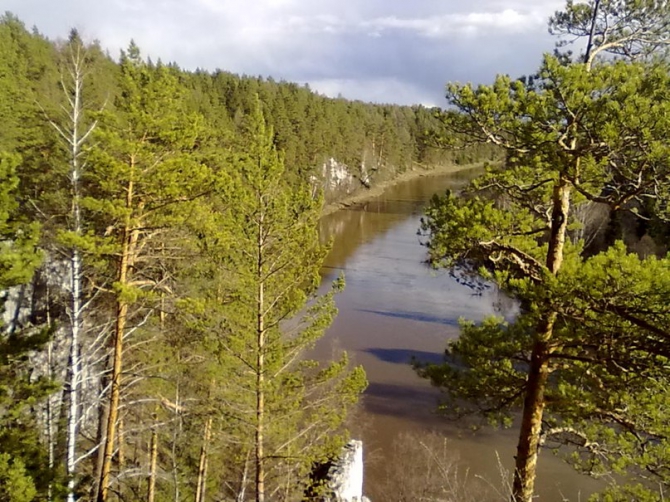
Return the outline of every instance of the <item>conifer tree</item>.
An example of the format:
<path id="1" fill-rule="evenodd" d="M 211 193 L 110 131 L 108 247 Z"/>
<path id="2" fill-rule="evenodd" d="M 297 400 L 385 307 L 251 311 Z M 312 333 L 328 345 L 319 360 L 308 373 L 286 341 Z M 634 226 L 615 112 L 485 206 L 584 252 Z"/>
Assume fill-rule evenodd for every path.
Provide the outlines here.
<path id="1" fill-rule="evenodd" d="M 644 59 L 665 52 L 670 45 L 670 3 L 665 0 L 588 0 L 578 1 L 568 0 L 563 10 L 556 12 L 549 22 L 549 32 L 560 37 L 559 48 L 581 39 L 586 43 L 582 60 L 588 65 L 608 54 L 632 60 Z"/>
<path id="2" fill-rule="evenodd" d="M 0 336 L 0 495 L 7 500 L 22 500 L 29 502 L 37 493 L 37 488 L 44 489 L 52 476 L 45 467 L 46 450 L 41 444 L 35 419 L 31 412 L 31 407 L 42 401 L 51 389 L 51 385 L 45 378 L 32 378 L 28 357 L 31 352 L 42 348 L 48 336 L 48 331 L 26 325 L 18 318 L 9 326 L 2 326 L 4 332 Z M 19 182 L 16 172 L 19 157 L 2 153 L 0 158 L 0 290 L 3 294 L 0 299 L 3 315 L 6 301 L 14 287 L 28 283 L 42 257 L 36 248 L 38 232 L 36 225 L 21 218 L 17 212 L 16 192 Z"/>
<path id="3" fill-rule="evenodd" d="M 88 180 L 97 188 L 81 202 L 98 219 L 98 228 L 104 229 L 104 235 L 100 235 L 101 248 L 111 260 L 115 296 L 112 365 L 103 461 L 97 495 L 98 502 L 107 501 L 111 480 L 112 459 L 116 448 L 117 423 L 123 383 L 123 358 L 128 356 L 125 337 L 144 323 L 156 308 L 156 298 L 151 294 L 166 289 L 161 267 L 163 255 L 159 249 L 171 240 L 171 230 L 187 217 L 186 205 L 208 190 L 209 170 L 197 161 L 194 153 L 202 131 L 201 118 L 186 111 L 182 93 L 171 70 L 161 65 L 152 68 L 142 60 L 137 45 L 131 44 L 127 53 L 121 55 L 120 96 L 116 100 L 114 114 L 107 115 L 96 131 L 97 148 L 91 152 Z"/>
<path id="4" fill-rule="evenodd" d="M 466 361 L 472 371 L 460 373 L 447 365 L 423 368 L 423 375 L 446 387 L 453 398 L 473 398 L 478 389 L 485 388 L 482 411 L 491 416 L 524 402 L 516 459 L 513 500 L 527 502 L 532 498 L 538 449 L 547 433 L 543 428 L 545 407 L 552 405 L 551 384 L 560 381 L 558 369 L 583 364 L 606 365 L 597 357 L 582 359 L 565 348 L 592 349 L 590 336 L 567 322 L 559 302 L 565 299 L 556 293 L 557 284 L 569 283 L 571 272 L 586 266 L 584 249 L 570 241 L 570 226 L 574 204 L 584 200 L 608 206 L 611 211 L 635 211 L 652 204 L 664 212 L 669 168 L 663 159 L 668 125 L 664 101 L 669 88 L 667 66 L 624 63 L 597 65 L 597 57 L 610 52 L 631 59 L 646 58 L 667 45 L 668 2 L 598 0 L 576 3 L 571 1 L 549 21 L 551 33 L 586 38 L 586 49 L 579 62 L 565 66 L 567 60 L 546 57 L 538 75 L 527 83 L 499 76 L 493 86 L 449 85 L 447 97 L 465 115 L 449 117 L 450 129 L 471 141 L 490 142 L 508 152 L 505 166 L 489 169 L 484 180 L 472 185 L 473 199 L 462 203 L 450 196 L 432 205 L 422 227 L 432 235 L 428 244 L 433 262 L 451 267 L 460 263 L 472 272 L 478 269 L 520 300 L 526 313 L 509 329 L 495 320 L 481 326 L 465 325 L 462 337 L 447 352 Z M 641 316 L 633 330 L 638 338 L 647 340 L 663 329 Z M 472 350 L 485 339 L 491 349 L 481 360 Z M 590 444 L 576 429 L 549 429 L 560 431 L 568 430 Z M 654 342 L 647 346 L 655 363 L 663 364 L 655 359 Z M 523 336 L 529 345 L 519 342 Z M 495 364 L 485 362 L 493 357 Z"/>
<path id="5" fill-rule="evenodd" d="M 481 326 L 465 325 L 461 338 L 450 346 L 449 353 L 470 369 L 462 372 L 447 364 L 423 368 L 422 373 L 443 387 L 457 401 L 481 395 L 482 411 L 494 418 L 516 405 L 523 405 L 514 479 L 514 501 L 527 502 L 532 498 L 538 450 L 547 431 L 546 424 L 562 413 L 556 394 L 568 384 L 561 381 L 584 376 L 574 368 L 580 367 L 588 376 L 589 365 L 617 373 L 609 363 L 634 371 L 626 355 L 609 362 L 594 345 L 595 336 L 572 316 L 571 295 L 564 290 L 589 263 L 580 243 L 570 241 L 571 205 L 584 199 L 617 209 L 635 211 L 649 200 L 657 200 L 670 176 L 665 138 L 670 130 L 667 107 L 670 78 L 666 67 L 620 62 L 609 65 L 562 65 L 557 59 L 546 57 L 537 81 L 530 87 L 501 75 L 492 86 L 449 86 L 449 100 L 463 112 L 451 126 L 471 140 L 493 142 L 508 152 L 506 165 L 489 169 L 484 177 L 473 184 L 469 198 L 458 199 L 451 195 L 432 203 L 423 226 L 430 233 L 429 250 L 434 263 L 449 267 L 459 265 L 474 273 L 482 273 L 519 300 L 524 313 L 509 327 L 499 321 L 488 321 Z M 652 352 L 655 320 L 642 314 L 632 331 L 639 339 L 638 346 Z M 616 395 L 614 388 L 602 387 L 602 395 Z M 597 354 L 586 357 L 578 353 L 592 350 Z M 615 336 L 613 344 L 624 343 Z M 620 306 L 620 315 L 629 307 Z"/>
<path id="6" fill-rule="evenodd" d="M 307 184 L 292 187 L 286 182 L 282 157 L 273 147 L 271 130 L 267 130 L 258 100 L 248 123 L 242 151 L 232 159 L 230 176 L 214 210 L 198 220 L 206 223 L 207 231 L 200 229 L 202 251 L 206 264 L 199 272 L 202 282 L 199 296 L 185 304 L 193 329 L 202 335 L 204 345 L 215 357 L 214 371 L 219 373 L 208 400 L 220 427 L 221 448 L 240 459 L 235 496 L 251 491 L 257 502 L 292 499 L 304 485 L 306 471 L 313 461 L 323 459 L 342 445 L 343 436 L 337 433 L 346 414 L 366 385 L 362 368 L 349 369 L 346 356 L 322 366 L 305 358 L 305 351 L 321 337 L 336 313 L 332 292 L 317 297 L 319 271 L 327 250 L 318 239 L 319 199 L 314 199 Z M 245 478 L 254 479 L 248 487 Z"/>

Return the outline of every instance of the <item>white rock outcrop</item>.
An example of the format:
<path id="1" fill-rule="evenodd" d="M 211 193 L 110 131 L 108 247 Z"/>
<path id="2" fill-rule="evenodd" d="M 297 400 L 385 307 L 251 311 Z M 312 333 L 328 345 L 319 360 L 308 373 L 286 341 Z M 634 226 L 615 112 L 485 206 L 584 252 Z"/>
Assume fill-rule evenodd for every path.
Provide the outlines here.
<path id="1" fill-rule="evenodd" d="M 362 441 L 356 440 L 351 440 L 344 448 L 341 457 L 331 467 L 328 474 L 329 482 L 329 487 L 332 492 L 332 502 L 370 502 L 368 498 L 363 496 L 364 465 L 363 464 L 363 445 Z"/>

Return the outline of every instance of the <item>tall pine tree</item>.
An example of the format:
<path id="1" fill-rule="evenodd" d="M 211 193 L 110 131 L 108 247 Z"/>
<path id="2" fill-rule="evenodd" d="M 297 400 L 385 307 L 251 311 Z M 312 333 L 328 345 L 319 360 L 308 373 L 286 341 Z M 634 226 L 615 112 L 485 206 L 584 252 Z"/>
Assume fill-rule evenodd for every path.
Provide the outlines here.
<path id="1" fill-rule="evenodd" d="M 200 117 L 186 110 L 182 91 L 174 74 L 165 66 L 152 67 L 142 60 L 138 47 L 132 43 L 127 53 L 121 55 L 120 94 L 115 103 L 114 113 L 106 116 L 95 133 L 97 146 L 91 153 L 89 170 L 85 179 L 94 186 L 81 205 L 96 217 L 103 249 L 107 249 L 115 296 L 111 375 L 104 449 L 97 498 L 99 502 L 107 500 L 112 478 L 112 462 L 117 444 L 117 428 L 123 388 L 124 358 L 130 354 L 126 347 L 127 337 L 155 312 L 161 292 L 166 293 L 162 263 L 166 255 L 161 251 L 174 235 L 171 231 L 188 217 L 187 205 L 208 190 L 209 171 L 195 156 L 203 125 Z"/>
<path id="2" fill-rule="evenodd" d="M 356 402 L 366 383 L 362 368 L 349 369 L 346 356 L 323 366 L 305 358 L 305 352 L 321 337 L 336 313 L 332 292 L 320 296 L 316 294 L 320 279 L 319 271 L 327 250 L 319 241 L 318 229 L 321 201 L 313 196 L 307 183 L 292 187 L 286 180 L 282 158 L 273 145 L 272 131 L 266 128 L 259 101 L 248 120 L 241 153 L 233 156 L 230 175 L 211 212 L 201 218 L 201 247 L 205 262 L 200 270 L 200 294 L 186 305 L 192 319 L 191 324 L 215 358 L 213 385 L 208 400 L 221 431 L 217 434 L 222 448 L 239 461 L 237 478 L 229 481 L 235 488 L 236 498 L 250 492 L 256 501 L 291 500 L 304 488 L 308 469 L 314 461 L 324 459 L 342 445 L 344 436 L 339 432 L 348 409 Z"/>
<path id="3" fill-rule="evenodd" d="M 429 249 L 434 263 L 449 267 L 460 266 L 473 273 L 482 273 L 519 300 L 524 313 L 510 326 L 491 320 L 481 326 L 466 325 L 461 338 L 450 346 L 449 353 L 469 369 L 447 365 L 425 367 L 421 372 L 444 388 L 455 401 L 472 402 L 478 394 L 483 412 L 493 418 L 517 405 L 523 405 L 514 478 L 514 501 L 527 502 L 532 499 L 538 451 L 552 424 L 558 424 L 569 400 L 555 395 L 582 378 L 583 385 L 603 385 L 599 392 L 592 387 L 592 396 L 614 396 L 619 391 L 602 383 L 625 382 L 630 392 L 635 385 L 619 373 L 629 371 L 643 379 L 658 372 L 637 372 L 621 336 L 621 323 L 610 332 L 595 331 L 596 325 L 581 323 L 570 287 L 579 275 L 590 285 L 585 271 L 592 263 L 579 240 L 571 238 L 574 205 L 586 200 L 618 210 L 636 211 L 650 200 L 657 201 L 670 177 L 667 148 L 669 75 L 666 67 L 622 62 L 592 68 L 583 64 L 564 65 L 548 56 L 532 86 L 500 76 L 493 86 L 449 86 L 449 98 L 464 114 L 454 118 L 453 127 L 473 141 L 492 141 L 508 152 L 507 164 L 492 168 L 470 188 L 470 196 L 460 200 L 452 195 L 433 201 L 423 226 L 430 234 Z M 648 352 L 650 361 L 657 363 L 654 338 L 666 329 L 664 318 L 635 309 L 635 316 L 627 303 L 616 308 L 592 305 L 591 309 L 620 315 L 638 339 L 634 347 Z M 614 428 L 617 406 L 624 403 L 605 399 L 612 408 L 598 417 Z M 596 332 L 613 339 L 612 355 L 600 353 Z M 614 297 L 630 285 L 611 283 L 606 290 Z M 600 381 L 586 378 L 599 370 L 611 375 Z M 619 267 L 614 258 L 628 259 L 612 250 L 612 267 Z M 587 437 L 582 445 L 593 444 Z"/>

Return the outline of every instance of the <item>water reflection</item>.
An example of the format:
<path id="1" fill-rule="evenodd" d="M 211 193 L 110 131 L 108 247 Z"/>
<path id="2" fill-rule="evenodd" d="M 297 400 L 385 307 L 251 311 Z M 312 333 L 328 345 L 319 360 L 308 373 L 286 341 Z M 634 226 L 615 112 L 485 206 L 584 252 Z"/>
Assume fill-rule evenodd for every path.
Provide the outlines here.
<path id="1" fill-rule="evenodd" d="M 446 318 L 419 312 L 395 311 L 387 311 L 364 309 L 358 309 L 362 312 L 365 312 L 380 315 L 393 317 L 401 319 L 407 319 L 422 322 L 429 322 L 447 325 L 454 327 L 457 326 L 457 322 L 452 318 Z"/>
<path id="2" fill-rule="evenodd" d="M 426 363 L 440 364 L 443 360 L 443 354 L 426 351 L 420 351 L 407 349 L 385 348 L 368 348 L 363 351 L 368 353 L 385 362 L 389 362 L 395 364 L 410 364 L 416 361 L 420 361 Z"/>

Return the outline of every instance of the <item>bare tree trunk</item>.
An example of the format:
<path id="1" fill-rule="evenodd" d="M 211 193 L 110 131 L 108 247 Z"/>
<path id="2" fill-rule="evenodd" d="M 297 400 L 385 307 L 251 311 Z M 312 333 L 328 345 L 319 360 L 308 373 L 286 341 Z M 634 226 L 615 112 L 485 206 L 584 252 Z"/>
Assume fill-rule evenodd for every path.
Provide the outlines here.
<path id="1" fill-rule="evenodd" d="M 83 123 L 84 118 L 83 91 L 86 70 L 85 51 L 80 41 L 72 41 L 69 50 L 69 59 L 66 73 L 69 78 L 61 77 L 61 86 L 68 102 L 66 123 L 61 125 L 49 119 L 49 122 L 69 148 L 69 175 L 72 192 L 70 230 L 78 236 L 83 234 L 80 200 L 80 182 L 85 163 L 81 162 L 83 146 L 97 125 L 96 120 L 84 128 Z M 70 333 L 70 343 L 68 377 L 66 384 L 69 406 L 67 417 L 66 445 L 67 502 L 74 502 L 76 451 L 79 417 L 79 388 L 81 376 L 80 334 L 83 315 L 82 297 L 83 267 L 81 252 L 74 246 L 70 251 L 70 279 L 69 283 L 70 303 L 69 307 Z"/>
<path id="2" fill-rule="evenodd" d="M 518 439 L 512 498 L 513 502 L 531 502 L 533 497 L 538 453 L 545 402 L 545 390 L 550 372 L 549 359 L 551 352 L 550 344 L 553 334 L 553 329 L 557 316 L 556 312 L 550 310 L 543 315 L 538 324 L 532 351 L 526 387 L 521 426 Z M 557 274 L 562 264 L 570 204 L 571 185 L 565 177 L 561 176 L 554 189 L 552 202 L 553 206 L 550 238 L 546 264 L 552 274 Z"/>
<path id="3" fill-rule="evenodd" d="M 553 333 L 553 327 L 556 317 L 556 313 L 550 313 L 542 321 L 545 325 L 537 328 L 543 330 L 537 334 L 537 339 L 533 347 L 524 402 L 521 427 L 520 426 L 513 485 L 513 494 L 512 501 L 517 502 L 532 502 L 536 472 L 538 451 L 540 442 L 542 422 L 545 403 L 544 395 L 550 370 L 549 365 L 549 342 Z"/>
<path id="4" fill-rule="evenodd" d="M 98 413 L 98 428 L 96 438 L 96 443 L 99 447 L 95 459 L 94 474 L 95 472 L 96 485 L 94 488 L 94 493 L 98 493 L 100 486 L 100 482 L 102 478 L 102 472 L 104 461 L 104 455 L 105 451 L 104 446 L 107 434 L 107 427 L 109 412 L 109 399 L 107 399 L 103 392 L 100 397 L 100 405 Z M 101 381 L 101 388 L 106 389 L 109 383 L 109 378 L 107 375 L 110 368 L 111 359 L 107 357 L 104 364 L 104 376 Z"/>
<path id="5" fill-rule="evenodd" d="M 588 37 L 587 44 L 584 56 L 584 62 L 589 70 L 592 67 L 594 59 L 598 52 L 593 52 L 594 40 L 596 26 L 599 8 L 600 6 L 601 0 L 595 0 L 593 8 L 590 31 Z"/>
<path id="6" fill-rule="evenodd" d="M 71 280 L 72 292 L 71 332 L 70 349 L 70 379 L 68 383 L 69 397 L 69 408 L 67 428 L 67 441 L 66 472 L 68 476 L 67 493 L 67 502 L 74 502 L 76 455 L 76 448 L 78 432 L 79 414 L 79 390 L 81 370 L 80 355 L 80 332 L 82 311 L 81 304 L 82 263 L 79 251 L 75 249 L 72 256 L 72 276 Z M 75 214 L 79 232 L 81 232 L 78 203 L 77 199 Z"/>
<path id="7" fill-rule="evenodd" d="M 128 306 L 127 302 L 121 300 L 117 302 L 117 316 L 114 337 L 114 352 L 109 407 L 104 448 L 104 454 L 100 480 L 97 498 L 98 502 L 106 502 L 109 490 L 112 460 L 114 451 L 115 444 L 116 428 L 118 416 L 120 395 L 122 364 L 123 336 L 125 332 L 126 317 L 128 310 Z"/>
<path id="8" fill-rule="evenodd" d="M 208 445 L 211 437 L 212 419 L 211 417 L 207 419 L 205 424 L 199 462 L 199 466 L 197 482 L 195 502 L 204 502 L 204 496 L 206 480 L 206 473 L 207 459 Z"/>
<path id="9" fill-rule="evenodd" d="M 206 456 L 204 460 L 203 473 L 202 480 L 203 478 L 201 493 L 201 502 L 205 502 L 206 498 L 206 488 L 207 474 L 209 462 L 209 456 Z"/>
<path id="10" fill-rule="evenodd" d="M 74 502 L 76 448 L 79 417 L 79 389 L 81 369 L 80 364 L 80 331 L 82 323 L 82 283 L 83 279 L 81 254 L 78 248 L 73 248 L 71 258 L 71 323 L 70 362 L 69 401 L 70 407 L 68 416 L 66 470 L 68 477 L 68 502 Z M 81 90 L 83 83 L 80 65 L 79 54 L 75 63 L 75 91 L 73 113 L 73 119 L 71 173 L 71 181 L 73 193 L 72 208 L 74 232 L 80 236 L 82 232 L 82 228 L 79 187 L 80 171 L 79 161 L 80 151 L 80 140 L 78 136 L 78 127 L 81 111 Z"/>
<path id="11" fill-rule="evenodd" d="M 176 425 L 173 432 L 172 445 L 172 471 L 174 487 L 173 497 L 173 502 L 180 502 L 180 488 L 178 467 L 177 458 L 177 440 L 181 432 L 182 425 L 181 412 L 179 411 L 181 406 L 180 395 L 180 387 L 178 382 L 176 389 L 175 402 L 176 407 L 174 412 L 177 413 Z"/>
<path id="12" fill-rule="evenodd" d="M 121 472 L 125 464 L 125 453 L 124 430 L 124 421 L 123 417 L 119 417 L 117 424 L 117 444 L 118 442 L 117 451 L 117 463 L 118 471 Z"/>
<path id="13" fill-rule="evenodd" d="M 157 463 L 158 441 L 157 431 L 155 425 L 152 429 L 150 449 L 150 468 L 148 484 L 147 498 L 147 502 L 154 502 L 155 498 L 156 474 Z"/>
<path id="14" fill-rule="evenodd" d="M 236 502 L 244 502 L 246 495 L 246 490 L 248 479 L 250 454 L 250 450 L 248 450 L 245 459 L 243 472 L 239 490 L 236 498 Z"/>
<path id="15" fill-rule="evenodd" d="M 55 449 L 53 397 L 54 396 L 50 395 L 47 397 L 46 408 L 47 435 L 48 447 L 48 459 L 49 469 L 52 473 L 55 463 Z M 49 380 L 53 380 L 53 341 L 50 340 L 47 347 L 47 359 Z M 53 498 L 53 487 L 51 481 L 48 486 L 47 501 L 51 502 Z M 47 325 L 51 324 L 49 305 L 50 300 L 47 292 Z"/>
<path id="16" fill-rule="evenodd" d="M 264 201 L 260 197 L 261 212 L 258 227 L 257 270 L 258 287 L 257 294 L 257 326 L 256 330 L 257 338 L 256 397 L 256 422 L 255 445 L 255 470 L 256 502 L 265 502 L 264 440 L 265 399 L 264 365 L 265 337 L 264 314 L 265 307 L 264 302 L 263 256 L 264 252 L 263 236 L 264 226 L 262 205 Z"/>

